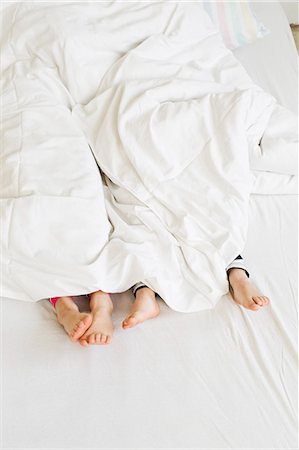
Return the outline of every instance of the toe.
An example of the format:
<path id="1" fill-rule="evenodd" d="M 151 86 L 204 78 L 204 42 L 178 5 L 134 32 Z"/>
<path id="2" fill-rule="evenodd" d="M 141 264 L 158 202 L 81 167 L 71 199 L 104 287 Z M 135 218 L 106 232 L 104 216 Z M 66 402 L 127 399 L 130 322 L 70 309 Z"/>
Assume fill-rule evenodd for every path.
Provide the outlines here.
<path id="1" fill-rule="evenodd" d="M 97 335 L 96 333 L 95 340 L 96 344 L 100 344 L 101 339 L 101 335 L 99 332 Z"/>
<path id="2" fill-rule="evenodd" d="M 111 336 L 107 336 L 107 340 L 106 343 L 109 344 L 112 342 L 112 337 Z"/>
<path id="3" fill-rule="evenodd" d="M 264 296 L 260 296 L 259 299 L 261 300 L 262 304 L 262 306 L 265 306 L 266 304 L 265 297 Z"/>
<path id="4" fill-rule="evenodd" d="M 91 334 L 88 339 L 89 344 L 95 344 L 95 334 Z"/>
<path id="5" fill-rule="evenodd" d="M 260 299 L 258 298 L 260 297 L 251 297 L 253 298 L 249 300 L 248 303 L 249 306 L 248 307 L 253 310 L 258 310 L 262 305 L 262 303 Z"/>
<path id="6" fill-rule="evenodd" d="M 138 322 L 137 318 L 132 314 L 133 315 L 128 316 L 123 322 L 123 328 L 129 328 L 135 326 Z"/>
<path id="7" fill-rule="evenodd" d="M 81 322 L 83 322 L 83 323 L 85 327 L 89 327 L 91 325 L 92 321 L 92 317 L 89 313 L 87 316 L 85 316 Z"/>
<path id="8" fill-rule="evenodd" d="M 78 340 L 81 336 L 82 337 L 85 332 L 90 326 L 92 322 L 92 318 L 91 315 L 87 315 L 83 318 L 75 325 L 73 330 L 71 334 L 71 338 L 74 340 Z"/>
<path id="9" fill-rule="evenodd" d="M 100 339 L 100 343 L 102 344 L 106 342 L 106 340 L 107 336 L 103 334 L 102 334 Z"/>
<path id="10" fill-rule="evenodd" d="M 81 344 L 79 345 L 85 346 L 85 347 L 89 345 L 86 339 L 80 339 L 79 343 Z"/>
<path id="11" fill-rule="evenodd" d="M 263 296 L 258 296 L 257 299 L 258 303 L 259 302 L 258 304 L 262 307 L 266 306 L 266 304 L 265 300 Z"/>
<path id="12" fill-rule="evenodd" d="M 263 300 L 261 296 L 254 296 L 256 297 L 252 297 L 254 302 L 260 306 L 263 306 Z"/>
<path id="13" fill-rule="evenodd" d="M 267 306 L 270 302 L 269 298 L 265 296 L 263 296 L 265 306 L 266 304 Z"/>
<path id="14" fill-rule="evenodd" d="M 124 325 L 127 325 L 130 319 L 130 316 L 128 316 L 123 320 L 122 324 Z"/>
<path id="15" fill-rule="evenodd" d="M 71 334 L 71 339 L 74 340 L 78 340 L 82 335 L 85 330 L 83 329 L 78 328 L 78 329 L 75 330 L 75 328 Z"/>

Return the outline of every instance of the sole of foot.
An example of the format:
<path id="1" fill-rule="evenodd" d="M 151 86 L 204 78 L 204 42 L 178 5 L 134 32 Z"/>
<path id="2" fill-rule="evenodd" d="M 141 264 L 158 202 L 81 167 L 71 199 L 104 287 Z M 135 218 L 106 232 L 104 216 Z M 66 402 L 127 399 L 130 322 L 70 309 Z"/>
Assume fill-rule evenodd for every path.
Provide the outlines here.
<path id="1" fill-rule="evenodd" d="M 84 334 L 80 338 L 79 342 L 82 346 L 97 345 L 106 345 L 112 343 L 112 337 L 114 329 L 112 319 L 111 310 L 102 309 L 97 311 L 96 313 L 92 313 L 92 324 Z"/>
<path id="2" fill-rule="evenodd" d="M 82 313 L 71 311 L 64 316 L 63 320 L 60 321 L 70 338 L 73 342 L 77 341 L 86 331 L 90 327 L 92 322 L 92 318 L 91 314 L 86 313 Z"/>

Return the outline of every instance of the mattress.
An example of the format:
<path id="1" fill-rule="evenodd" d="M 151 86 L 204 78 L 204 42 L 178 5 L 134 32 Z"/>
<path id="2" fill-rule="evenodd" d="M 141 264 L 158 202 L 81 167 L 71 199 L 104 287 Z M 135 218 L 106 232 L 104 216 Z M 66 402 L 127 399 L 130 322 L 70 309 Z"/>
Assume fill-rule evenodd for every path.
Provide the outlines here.
<path id="1" fill-rule="evenodd" d="M 252 195 L 250 202 L 249 228 L 246 246 L 242 253 L 253 281 L 271 300 L 269 307 L 256 312 L 243 309 L 234 303 L 229 295 L 224 296 L 214 309 L 195 313 L 177 313 L 160 300 L 161 314 L 158 318 L 126 331 L 122 330 L 121 323 L 133 300 L 131 292 L 113 295 L 115 332 L 111 346 L 82 347 L 69 341 L 56 319 L 54 310 L 47 300 L 31 303 L 3 299 L 1 303 L 2 355 L 2 448 L 125 449 L 170 449 L 178 448 L 209 449 L 246 448 L 297 449 L 297 249 L 297 198 L 293 195 Z M 234 52 L 258 84 L 270 92 L 285 106 L 294 109 L 293 95 L 296 54 L 289 36 L 288 24 L 278 3 L 256 5 L 264 24 L 273 31 L 269 37 Z M 282 32 L 286 38 L 282 48 L 273 54 L 270 76 L 268 65 L 257 64 L 256 61 L 265 61 Z M 291 55 L 282 66 L 279 57 L 285 53 Z M 78 300 L 83 310 L 88 305 L 83 297 Z"/>

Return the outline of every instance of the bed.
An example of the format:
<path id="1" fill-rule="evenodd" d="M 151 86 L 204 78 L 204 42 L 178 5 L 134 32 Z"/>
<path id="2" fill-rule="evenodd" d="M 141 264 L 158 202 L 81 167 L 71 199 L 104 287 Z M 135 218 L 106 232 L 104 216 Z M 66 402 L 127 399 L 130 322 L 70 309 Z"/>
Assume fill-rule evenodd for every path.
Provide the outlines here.
<path id="1" fill-rule="evenodd" d="M 243 255 L 254 283 L 270 297 L 272 304 L 257 313 L 243 309 L 234 303 L 229 295 L 224 296 L 214 309 L 185 313 L 173 311 L 160 299 L 161 317 L 130 330 L 122 331 L 121 322 L 129 309 L 133 298 L 130 291 L 113 295 L 115 331 L 113 345 L 84 348 L 69 341 L 57 321 L 51 304 L 45 299 L 35 303 L 1 298 L 2 394 L 2 448 L 101 449 L 227 449 L 293 449 L 297 448 L 297 236 L 297 196 L 292 194 L 266 194 L 251 194 L 248 235 Z M 253 5 L 257 13 L 271 33 L 258 41 L 235 51 L 236 57 L 240 60 L 256 83 L 276 97 L 280 104 L 295 112 L 297 108 L 297 54 L 287 21 L 279 2 L 260 2 Z M 88 95 L 74 87 L 73 93 L 82 99 Z M 86 307 L 86 298 L 78 299 L 82 307 Z"/>

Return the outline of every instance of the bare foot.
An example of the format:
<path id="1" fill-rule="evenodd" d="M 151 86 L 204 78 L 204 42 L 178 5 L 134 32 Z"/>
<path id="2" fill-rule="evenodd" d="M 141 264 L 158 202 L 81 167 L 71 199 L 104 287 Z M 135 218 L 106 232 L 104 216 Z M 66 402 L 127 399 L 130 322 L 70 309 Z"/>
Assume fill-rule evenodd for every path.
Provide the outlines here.
<path id="1" fill-rule="evenodd" d="M 90 300 L 90 304 L 92 319 L 92 324 L 85 333 L 80 339 L 80 343 L 82 346 L 86 346 L 94 344 L 98 344 L 98 345 L 111 343 L 112 339 L 113 329 L 114 329 L 112 319 L 113 304 L 110 298 L 109 294 L 105 293 L 101 291 L 98 291 L 89 295 Z"/>
<path id="2" fill-rule="evenodd" d="M 85 313 L 80 313 L 78 307 L 73 301 L 71 297 L 62 297 L 58 299 L 56 305 L 56 309 L 58 322 L 63 326 L 67 333 L 70 337 L 72 341 L 77 341 L 85 332 L 90 326 L 92 322 L 92 318 L 91 314 Z"/>
<path id="3" fill-rule="evenodd" d="M 246 274 L 244 270 L 237 268 L 233 268 L 229 270 L 228 275 L 230 286 L 230 291 L 234 300 L 239 304 L 244 307 L 251 310 L 257 310 L 268 305 L 270 301 L 268 297 L 264 296 L 253 284 L 249 279 Z"/>
<path id="4" fill-rule="evenodd" d="M 151 319 L 159 315 L 160 309 L 158 302 L 156 301 L 155 294 L 150 288 L 142 288 L 137 290 L 136 294 L 136 298 L 133 304 L 131 312 L 123 322 L 121 326 L 125 329 L 133 327 L 140 323 L 144 322 L 146 320 Z"/>

